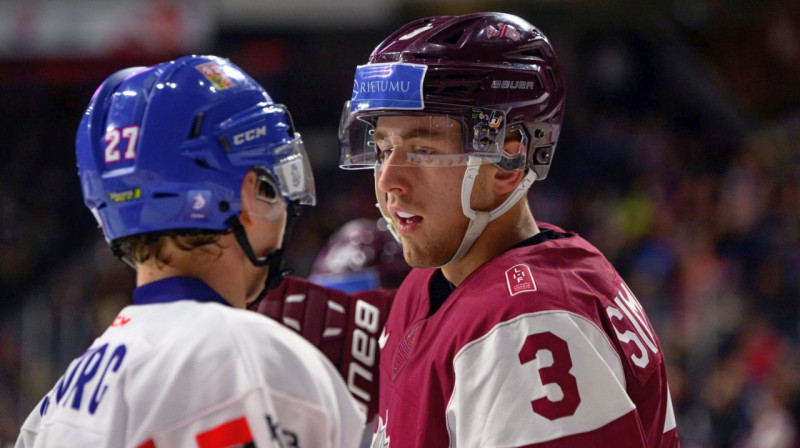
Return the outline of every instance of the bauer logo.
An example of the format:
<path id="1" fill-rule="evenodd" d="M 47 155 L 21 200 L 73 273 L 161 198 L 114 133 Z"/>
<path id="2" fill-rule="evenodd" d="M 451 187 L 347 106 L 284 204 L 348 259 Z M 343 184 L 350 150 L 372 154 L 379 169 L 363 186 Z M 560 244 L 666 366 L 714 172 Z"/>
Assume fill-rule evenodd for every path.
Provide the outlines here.
<path id="1" fill-rule="evenodd" d="M 426 65 L 399 63 L 382 63 L 357 66 L 350 106 L 350 112 L 362 110 L 393 109 L 420 110 L 424 108 L 422 89 L 424 77 L 427 69 Z"/>
<path id="2" fill-rule="evenodd" d="M 535 87 L 535 83 L 531 81 L 502 80 L 493 80 L 491 86 L 492 89 L 505 89 L 528 90 L 533 90 Z"/>
<path id="3" fill-rule="evenodd" d="M 537 291 L 537 286 L 532 275 L 529 265 L 519 264 L 505 271 L 505 274 L 509 292 L 510 295 L 513 296 L 520 293 Z"/>

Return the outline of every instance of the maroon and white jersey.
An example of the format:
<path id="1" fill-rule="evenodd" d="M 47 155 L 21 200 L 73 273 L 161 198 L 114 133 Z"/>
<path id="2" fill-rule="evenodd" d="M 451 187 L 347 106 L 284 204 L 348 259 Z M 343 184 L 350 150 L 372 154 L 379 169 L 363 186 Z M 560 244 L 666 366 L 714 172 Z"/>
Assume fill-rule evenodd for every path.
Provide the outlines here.
<path id="1" fill-rule="evenodd" d="M 379 419 L 371 446 L 380 448 L 493 447 L 679 447 L 662 348 L 642 307 L 607 259 L 594 247 L 579 236 L 545 225 L 559 235 L 541 242 L 512 249 L 473 271 L 431 316 L 429 285 L 436 269 L 415 269 L 406 279 L 397 294 L 381 339 Z"/>

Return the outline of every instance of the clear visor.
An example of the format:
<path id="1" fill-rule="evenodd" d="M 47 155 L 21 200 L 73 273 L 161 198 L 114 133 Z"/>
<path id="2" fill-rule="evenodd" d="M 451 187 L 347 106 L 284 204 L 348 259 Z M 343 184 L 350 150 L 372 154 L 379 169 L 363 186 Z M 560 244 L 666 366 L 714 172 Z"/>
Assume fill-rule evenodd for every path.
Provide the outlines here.
<path id="1" fill-rule="evenodd" d="M 352 111 L 348 101 L 344 107 L 339 129 L 340 168 L 348 169 L 370 169 L 387 165 L 397 165 L 421 167 L 450 167 L 467 165 L 470 156 L 478 157 L 489 163 L 500 163 L 502 159 L 513 159 L 512 166 L 522 168 L 525 164 L 525 153 L 503 154 L 503 147 L 506 134 L 505 113 L 497 110 L 468 107 L 456 112 L 439 114 L 431 112 L 397 111 Z"/>
<path id="2" fill-rule="evenodd" d="M 258 176 L 255 188 L 254 195 L 255 201 L 244 201 L 243 208 L 253 215 L 272 221 L 280 218 L 288 203 L 292 202 L 312 206 L 316 204 L 315 186 L 311 167 L 303 143 L 299 134 L 295 133 L 295 138 L 290 142 L 275 149 L 274 154 L 277 162 L 270 168 L 263 166 L 253 168 Z"/>
<path id="3" fill-rule="evenodd" d="M 295 133 L 295 138 L 291 141 L 275 150 L 276 162 L 273 166 L 272 170 L 278 182 L 281 193 L 287 201 L 312 206 L 316 204 L 316 195 L 312 169 L 301 138 L 299 133 Z"/>

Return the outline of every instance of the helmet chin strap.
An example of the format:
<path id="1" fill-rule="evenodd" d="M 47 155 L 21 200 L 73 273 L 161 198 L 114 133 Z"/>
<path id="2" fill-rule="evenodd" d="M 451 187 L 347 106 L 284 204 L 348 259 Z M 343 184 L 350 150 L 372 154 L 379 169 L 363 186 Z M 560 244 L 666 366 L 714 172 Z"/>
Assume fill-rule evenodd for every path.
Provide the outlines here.
<path id="1" fill-rule="evenodd" d="M 470 221 L 460 246 L 451 259 L 439 267 L 445 266 L 460 260 L 469 250 L 488 224 L 490 222 L 507 212 L 526 193 L 537 177 L 531 168 L 507 199 L 492 211 L 476 211 L 471 208 L 470 200 L 476 177 L 477 178 L 482 161 L 480 157 L 470 156 L 462 183 L 461 196 L 462 211 Z"/>
<path id="2" fill-rule="evenodd" d="M 226 222 L 231 228 L 238 243 L 252 264 L 257 267 L 268 266 L 268 276 L 265 282 L 265 287 L 254 301 L 248 304 L 248 307 L 256 306 L 267 294 L 269 291 L 277 286 L 285 276 L 290 275 L 292 271 L 288 269 L 281 270 L 281 264 L 283 260 L 283 253 L 291 237 L 297 217 L 299 217 L 302 211 L 302 206 L 296 202 L 291 202 L 287 208 L 287 220 L 280 249 L 274 250 L 264 257 L 258 257 L 253 250 L 250 244 L 245 231 L 239 220 L 237 215 L 231 217 Z"/>
<path id="3" fill-rule="evenodd" d="M 273 251 L 267 255 L 267 263 L 269 267 L 268 277 L 265 282 L 265 288 L 259 295 L 253 304 L 257 305 L 266 295 L 271 290 L 278 286 L 284 277 L 291 275 L 293 271 L 290 269 L 282 269 L 281 266 L 283 259 L 283 253 L 288 245 L 293 233 L 297 219 L 302 213 L 303 205 L 296 201 L 292 201 L 287 208 L 287 219 L 282 240 L 281 248 Z"/>

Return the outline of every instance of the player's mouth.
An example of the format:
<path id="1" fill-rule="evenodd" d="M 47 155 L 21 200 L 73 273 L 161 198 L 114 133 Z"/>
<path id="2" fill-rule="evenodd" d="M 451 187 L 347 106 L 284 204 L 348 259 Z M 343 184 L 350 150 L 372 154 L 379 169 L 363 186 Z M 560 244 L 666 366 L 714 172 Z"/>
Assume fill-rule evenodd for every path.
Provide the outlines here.
<path id="1" fill-rule="evenodd" d="M 410 234 L 420 226 L 423 220 L 422 217 L 399 209 L 395 209 L 391 211 L 394 218 L 398 233 L 402 235 L 406 235 Z"/>

